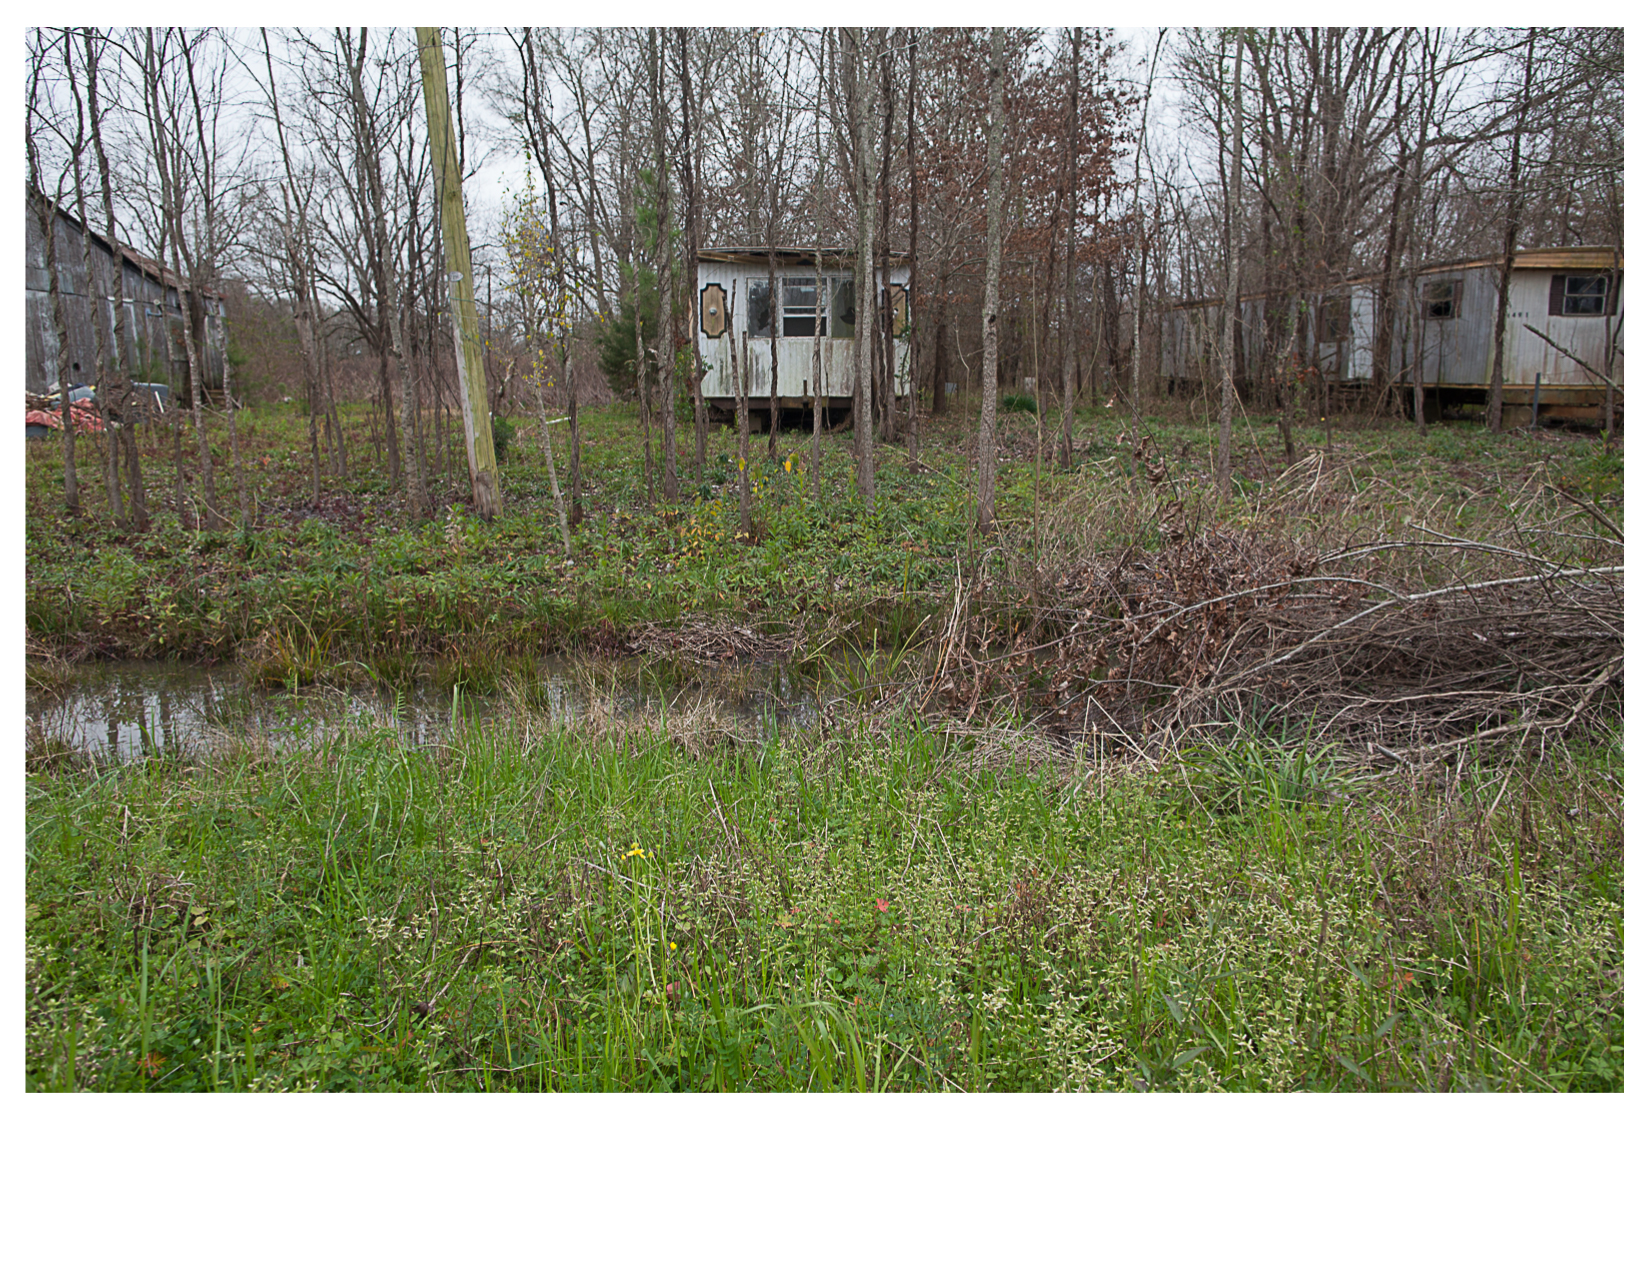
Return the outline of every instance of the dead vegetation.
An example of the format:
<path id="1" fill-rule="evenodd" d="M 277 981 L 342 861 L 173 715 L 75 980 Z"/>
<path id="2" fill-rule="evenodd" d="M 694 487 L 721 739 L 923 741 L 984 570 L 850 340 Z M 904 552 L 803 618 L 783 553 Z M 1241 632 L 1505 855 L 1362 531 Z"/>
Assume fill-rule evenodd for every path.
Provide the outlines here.
<path id="1" fill-rule="evenodd" d="M 625 644 L 631 652 L 684 659 L 702 663 L 730 660 L 772 659 L 791 655 L 797 647 L 797 639 L 793 633 L 770 634 L 726 620 L 700 616 L 687 618 L 674 627 L 648 623 L 630 633 Z"/>
<path id="2" fill-rule="evenodd" d="M 1395 760 L 1414 761 L 1469 740 L 1567 731 L 1606 705 L 1619 704 L 1623 671 L 1624 566 L 1621 530 L 1605 511 L 1534 476 L 1490 521 L 1479 515 L 1466 535 L 1441 529 L 1454 522 L 1448 510 L 1410 508 L 1395 527 L 1366 517 L 1319 455 L 1295 468 L 1244 518 L 1202 527 L 1197 501 L 1160 485 L 1164 470 L 1145 461 L 1144 476 L 1163 497 L 1105 550 L 1091 530 L 1094 510 L 1057 509 L 1037 568 L 1017 577 L 966 581 L 959 569 L 923 703 L 971 719 L 983 709 L 1012 706 L 1047 728 L 1099 736 L 1102 743 L 1158 757 L 1198 733 L 1240 724 L 1289 727 Z"/>

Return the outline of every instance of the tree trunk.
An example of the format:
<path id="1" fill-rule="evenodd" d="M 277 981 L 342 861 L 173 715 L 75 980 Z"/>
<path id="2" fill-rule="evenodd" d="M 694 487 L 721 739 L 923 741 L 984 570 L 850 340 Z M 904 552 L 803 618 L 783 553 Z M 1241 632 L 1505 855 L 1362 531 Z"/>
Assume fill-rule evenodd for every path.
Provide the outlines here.
<path id="1" fill-rule="evenodd" d="M 815 252 L 815 308 L 812 359 L 813 419 L 810 464 L 813 500 L 818 505 L 821 494 L 821 439 L 823 423 L 824 401 L 822 343 L 826 314 L 825 298 L 826 284 L 823 269 L 822 242 L 825 217 L 824 186 L 824 157 L 818 121 L 816 114 L 815 141 L 815 223 L 814 230 Z"/>
<path id="2" fill-rule="evenodd" d="M 868 69 L 865 53 L 866 30 L 856 28 L 849 37 L 852 55 L 843 58 L 843 68 L 848 78 L 848 94 L 854 138 L 854 174 L 853 191 L 856 219 L 855 287 L 856 291 L 854 426 L 857 486 L 867 512 L 875 511 L 875 495 L 872 363 L 872 344 L 875 334 L 873 266 L 871 149 L 872 145 L 872 100 L 866 80 Z"/>
<path id="3" fill-rule="evenodd" d="M 1242 99 L 1242 64 L 1246 35 L 1240 28 L 1236 39 L 1232 86 L 1232 130 L 1231 165 L 1228 186 L 1225 242 L 1227 273 L 1221 349 L 1222 371 L 1221 399 L 1215 488 L 1218 500 L 1226 498 L 1231 492 L 1231 438 L 1236 397 L 1234 344 L 1238 314 L 1240 269 L 1242 145 L 1243 112 Z"/>
<path id="4" fill-rule="evenodd" d="M 708 423 L 702 383 L 704 368 L 699 351 L 698 331 L 699 317 L 698 286 L 698 191 L 695 144 L 699 136 L 690 126 L 690 105 L 692 97 L 686 27 L 677 27 L 681 89 L 683 140 L 682 158 L 685 202 L 685 223 L 687 246 L 685 277 L 689 293 L 689 344 L 693 354 L 692 388 L 695 418 L 694 480 L 703 485 L 708 433 Z"/>
<path id="5" fill-rule="evenodd" d="M 778 343 L 783 321 L 783 308 L 777 273 L 773 240 L 774 223 L 770 217 L 768 240 L 768 255 L 770 375 L 767 449 L 770 460 L 777 459 L 777 431 L 780 413 L 778 383 Z"/>
<path id="6" fill-rule="evenodd" d="M 75 431 L 70 402 L 70 350 L 67 324 L 59 278 L 56 227 L 57 201 L 45 196 L 42 191 L 40 218 L 44 237 L 49 297 L 58 349 L 58 383 L 62 418 L 65 506 L 70 516 L 79 518 L 81 511 L 76 466 Z"/>
<path id="7" fill-rule="evenodd" d="M 888 32 L 884 31 L 880 36 L 882 71 L 882 104 L 883 132 L 881 162 L 879 172 L 880 194 L 880 225 L 878 236 L 879 283 L 875 304 L 882 375 L 880 425 L 883 440 L 891 444 L 897 439 L 894 415 L 895 393 L 895 349 L 892 325 L 893 316 L 890 256 L 891 177 L 893 108 L 892 50 L 889 46 Z"/>
<path id="8" fill-rule="evenodd" d="M 737 459 L 740 521 L 741 533 L 748 544 L 754 534 L 749 467 L 750 428 L 748 390 L 746 375 L 749 342 L 748 331 L 739 333 L 736 342 L 731 326 L 728 332 L 730 340 L 734 375 L 735 402 L 738 426 L 738 452 Z"/>
<path id="9" fill-rule="evenodd" d="M 977 447 L 979 474 L 977 521 L 982 532 L 990 530 L 995 524 L 996 424 L 999 323 L 998 309 L 1002 251 L 1002 224 L 1004 105 L 1004 36 L 1002 27 L 993 27 L 990 35 L 988 142 L 987 262 L 982 307 L 983 352 L 981 414 Z"/>
<path id="10" fill-rule="evenodd" d="M 1522 211 L 1522 192 L 1520 186 L 1521 145 L 1530 103 L 1537 28 L 1531 27 L 1528 32 L 1523 82 L 1517 118 L 1513 133 L 1509 177 L 1508 201 L 1493 343 L 1491 376 L 1486 414 L 1488 427 L 1493 432 L 1501 432 L 1503 424 L 1505 333 L 1510 288 Z"/>
<path id="11" fill-rule="evenodd" d="M 672 213 L 665 141 L 664 92 L 665 59 L 662 29 L 648 29 L 650 92 L 655 153 L 656 197 L 658 224 L 658 268 L 659 305 L 657 353 L 661 379 L 661 439 L 664 497 L 670 503 L 680 499 L 676 447 L 675 361 L 677 306 L 677 290 L 670 230 Z"/>
<path id="12" fill-rule="evenodd" d="M 455 342 L 455 353 L 475 511 L 488 522 L 503 512 L 502 495 L 487 407 L 488 402 L 475 303 L 472 262 L 461 187 L 461 172 L 453 137 L 444 61 L 436 27 L 419 27 L 417 31 L 428 134 L 435 177 Z"/>
<path id="13" fill-rule="evenodd" d="M 389 366 L 390 356 L 398 338 L 391 247 L 386 218 L 385 197 L 376 139 L 366 99 L 362 75 L 367 44 L 366 31 L 363 27 L 357 53 L 348 61 L 354 118 L 354 137 L 359 165 L 366 173 L 372 217 L 371 231 L 373 239 L 371 255 L 377 315 L 374 344 L 377 348 L 385 440 L 388 454 L 390 490 L 397 491 L 402 487 L 401 455 L 395 418 Z M 417 497 L 412 498 L 415 517 L 417 512 Z"/>
<path id="14" fill-rule="evenodd" d="M 907 424 L 909 454 L 914 461 L 918 454 L 918 353 L 916 311 L 918 272 L 918 191 L 915 155 L 915 139 L 914 108 L 917 73 L 918 28 L 908 28 L 907 154 L 910 190 L 910 214 L 909 225 L 910 241 L 907 288 L 907 387 L 908 401 Z"/>
<path id="15" fill-rule="evenodd" d="M 106 465 L 105 485 L 112 520 L 118 527 L 125 523 L 119 468 L 119 439 L 109 411 L 112 387 L 109 379 L 110 363 L 100 302 L 103 291 L 97 284 L 93 269 L 90 223 L 87 213 L 81 162 L 84 145 L 83 112 L 78 80 L 72 62 L 73 37 L 66 30 L 63 36 L 66 72 L 75 105 L 76 134 L 70 155 L 77 211 L 81 226 L 81 262 L 85 283 L 89 322 L 94 338 L 97 395 L 91 404 L 102 422 Z M 113 267 L 117 275 L 121 267 L 117 256 Z M 63 402 L 69 402 L 66 387 Z"/>
<path id="16" fill-rule="evenodd" d="M 114 347 L 112 365 L 117 382 L 111 388 L 111 397 L 123 416 L 128 415 L 131 401 L 126 362 L 128 339 L 125 310 L 123 252 L 116 234 L 110 170 L 101 135 L 96 47 L 92 30 L 87 27 L 83 32 L 86 50 L 88 99 L 90 131 L 105 207 L 105 231 L 113 259 L 111 268 L 114 297 Z M 114 437 L 124 450 L 128 482 L 127 503 L 133 528 L 141 532 L 148 530 L 149 520 L 134 421 L 125 421 L 116 430 Z"/>
<path id="17" fill-rule="evenodd" d="M 1060 458 L 1063 467 L 1068 468 L 1073 464 L 1073 437 L 1077 368 L 1075 281 L 1075 259 L 1077 211 L 1077 149 L 1079 118 L 1079 83 L 1082 27 L 1073 27 L 1071 33 L 1072 42 L 1067 151 L 1067 210 L 1063 292 L 1061 300 L 1060 329 L 1063 354 L 1062 377 L 1062 424 Z"/>
<path id="18" fill-rule="evenodd" d="M 1132 426 L 1137 434 L 1140 428 L 1144 396 L 1141 377 L 1143 318 L 1145 306 L 1149 241 L 1145 231 L 1145 219 L 1140 199 L 1140 171 L 1142 156 L 1147 153 L 1147 127 L 1151 94 L 1155 76 L 1155 69 L 1165 32 L 1160 28 L 1148 73 L 1143 103 L 1140 142 L 1136 149 L 1134 179 L 1136 214 L 1136 230 L 1139 240 L 1133 315 L 1129 395 Z M 1154 204 L 1155 200 L 1155 176 L 1153 176 Z"/>

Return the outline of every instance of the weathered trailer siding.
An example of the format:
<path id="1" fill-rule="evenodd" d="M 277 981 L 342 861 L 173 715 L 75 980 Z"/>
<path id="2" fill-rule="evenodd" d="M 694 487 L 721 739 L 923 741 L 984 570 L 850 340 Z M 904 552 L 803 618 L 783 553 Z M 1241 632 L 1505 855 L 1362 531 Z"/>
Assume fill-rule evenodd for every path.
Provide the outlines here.
<path id="1" fill-rule="evenodd" d="M 1422 318 L 1422 378 L 1428 386 L 1487 384 L 1499 284 L 1493 271 L 1482 267 L 1422 275 L 1419 285 L 1424 291 L 1430 285 L 1459 284 L 1454 318 Z"/>
<path id="2" fill-rule="evenodd" d="M 1510 281 L 1502 377 L 1509 403 L 1529 403 L 1539 372 L 1543 405 L 1596 405 L 1603 389 L 1597 379 L 1528 330 L 1531 325 L 1599 369 L 1607 363 L 1607 331 L 1619 333 L 1624 307 L 1624 285 L 1618 281 L 1611 316 L 1550 314 L 1557 277 L 1607 273 L 1614 259 L 1608 249 L 1572 248 L 1520 252 Z M 1480 260 L 1427 267 L 1418 280 L 1424 307 L 1430 290 L 1447 289 L 1453 299 L 1451 315 L 1422 318 L 1422 379 L 1427 388 L 1450 391 L 1458 401 L 1482 401 L 1493 372 L 1495 317 L 1498 303 L 1499 263 Z M 1365 278 L 1348 282 L 1305 305 L 1306 344 L 1328 382 L 1368 386 L 1377 379 L 1374 354 L 1378 314 L 1378 282 Z M 1221 305 L 1213 300 L 1175 306 L 1163 315 L 1160 373 L 1173 382 L 1218 384 Z M 1261 298 L 1245 297 L 1240 307 L 1239 334 L 1243 344 L 1238 380 L 1248 387 L 1262 374 Z M 1396 315 L 1386 379 L 1404 385 L 1412 379 L 1414 309 L 1403 303 Z M 1344 303 L 1348 328 L 1335 340 L 1323 326 L 1327 302 Z"/>
<path id="3" fill-rule="evenodd" d="M 1505 340 L 1505 381 L 1522 385 L 1532 385 L 1538 372 L 1544 388 L 1593 381 L 1575 363 L 1526 329 L 1528 323 L 1602 372 L 1607 361 L 1606 330 L 1619 331 L 1621 297 L 1615 314 L 1607 325 L 1605 316 L 1565 316 L 1548 314 L 1548 300 L 1554 274 L 1572 272 L 1516 271 L 1509 297 L 1508 327 Z"/>
<path id="4" fill-rule="evenodd" d="M 813 393 L 812 338 L 779 338 L 780 392 L 781 397 L 808 397 Z M 855 372 L 854 350 L 852 339 L 826 339 L 821 340 L 822 392 L 825 397 L 852 397 Z M 734 341 L 726 336 L 702 345 L 708 367 L 702 389 L 707 398 L 733 397 L 735 384 L 733 375 Z M 772 362 L 768 337 L 750 337 L 743 369 L 746 391 L 752 400 L 766 399 L 770 391 Z M 898 392 L 904 394 L 904 381 L 896 382 Z"/>

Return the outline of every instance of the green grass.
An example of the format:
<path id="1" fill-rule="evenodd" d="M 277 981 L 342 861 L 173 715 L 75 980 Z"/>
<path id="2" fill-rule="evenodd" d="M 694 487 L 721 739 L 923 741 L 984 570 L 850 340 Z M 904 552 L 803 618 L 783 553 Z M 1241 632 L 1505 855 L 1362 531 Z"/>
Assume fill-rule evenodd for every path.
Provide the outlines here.
<path id="1" fill-rule="evenodd" d="M 1619 740 L 1507 769 L 1486 757 L 1399 787 L 1269 743 L 1202 754 L 1154 774 L 1055 758 L 1004 735 L 854 729 L 739 746 L 676 725 L 579 734 L 533 727 L 530 717 L 509 726 L 471 726 L 443 745 L 419 750 L 390 732 L 339 735 L 310 752 L 275 756 L 255 740 L 216 758 L 165 757 L 108 769 L 60 758 L 28 776 L 26 1074 L 30 1090 L 1047 1090 L 1051 1089 L 1618 1090 L 1624 1085 L 1622 761 Z"/>
<path id="2" fill-rule="evenodd" d="M 704 613 L 742 624 L 821 626 L 889 606 L 936 610 L 946 601 L 957 564 L 987 563 L 989 601 L 1011 615 L 1035 574 L 1053 573 L 1071 553 L 1111 551 L 1144 534 L 1149 545 L 1166 499 L 1179 499 L 1193 518 L 1204 517 L 1214 434 L 1206 419 L 1180 406 L 1149 418 L 1142 463 L 1117 411 L 1080 413 L 1074 470 L 1033 465 L 1035 419 L 1012 411 L 1001 416 L 1000 534 L 986 541 L 970 535 L 974 480 L 964 449 L 975 427 L 957 418 L 925 425 L 919 468 L 894 449 L 878 449 L 878 507 L 868 514 L 852 490 L 850 441 L 845 432 L 825 439 L 821 503 L 811 500 L 811 477 L 781 462 L 809 451 L 806 434 L 783 434 L 780 461 L 768 461 L 765 440 L 753 440 L 758 543 L 738 542 L 732 431 L 713 429 L 703 484 L 691 472 L 691 428 L 678 433 L 684 497 L 674 505 L 646 499 L 639 431 L 632 411 L 608 408 L 584 413 L 587 518 L 564 553 L 533 429 L 518 439 L 502 469 L 507 514 L 489 525 L 464 514 L 458 489 L 437 490 L 439 517 L 416 525 L 368 462 L 363 412 L 345 413 L 357 477 L 341 487 L 329 478 L 324 516 L 307 517 L 308 457 L 304 422 L 273 407 L 245 413 L 241 421 L 257 515 L 251 525 L 208 534 L 172 514 L 169 442 L 140 430 L 155 525 L 146 535 L 118 531 L 109 521 L 95 440 L 79 448 L 84 518 L 63 517 L 59 441 L 30 445 L 27 478 L 26 614 L 29 636 L 44 649 L 67 655 L 248 659 L 275 683 L 331 677 L 340 669 L 460 656 L 472 648 L 513 655 L 606 644 L 634 627 Z M 1373 539 L 1426 517 L 1462 535 L 1505 522 L 1508 504 L 1532 482 L 1552 482 L 1610 506 L 1621 503 L 1622 459 L 1582 434 L 1490 435 L 1480 425 L 1447 422 L 1422 435 L 1399 421 L 1334 421 L 1331 461 L 1313 487 L 1314 507 L 1295 504 L 1273 532 Z M 1257 415 L 1239 423 L 1235 461 L 1241 497 L 1221 515 L 1235 526 L 1258 525 L 1284 464 L 1273 419 Z M 1296 429 L 1302 453 L 1325 445 L 1325 423 Z M 235 505 L 228 455 L 219 456 L 220 497 Z M 1029 532 L 1034 505 L 1040 520 L 1035 544 Z"/>

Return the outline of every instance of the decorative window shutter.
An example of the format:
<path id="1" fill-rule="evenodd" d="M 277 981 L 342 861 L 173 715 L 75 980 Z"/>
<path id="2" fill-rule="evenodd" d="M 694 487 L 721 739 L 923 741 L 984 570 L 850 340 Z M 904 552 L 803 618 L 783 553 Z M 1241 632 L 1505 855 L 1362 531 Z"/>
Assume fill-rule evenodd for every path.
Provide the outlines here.
<path id="1" fill-rule="evenodd" d="M 719 338 L 727 329 L 728 323 L 726 292 L 720 284 L 708 283 L 701 291 L 700 303 L 701 315 L 701 330 L 706 337 L 713 339 Z"/>

